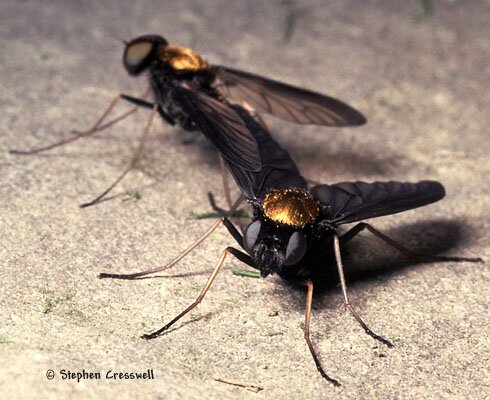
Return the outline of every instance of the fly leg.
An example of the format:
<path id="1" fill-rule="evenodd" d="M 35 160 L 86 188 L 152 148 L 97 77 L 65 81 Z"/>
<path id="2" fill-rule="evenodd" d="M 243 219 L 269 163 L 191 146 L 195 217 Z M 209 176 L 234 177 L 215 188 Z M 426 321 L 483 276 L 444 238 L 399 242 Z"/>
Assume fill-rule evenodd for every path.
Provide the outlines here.
<path id="1" fill-rule="evenodd" d="M 218 206 L 215 200 L 214 195 L 210 192 L 208 192 L 208 198 L 212 209 L 217 213 L 223 217 L 233 217 L 232 206 L 233 204 L 231 200 L 231 196 L 229 187 L 228 172 L 223 157 L 219 156 L 220 163 L 220 167 L 222 178 L 225 197 L 226 202 L 228 209 L 228 211 Z M 241 194 L 238 200 L 243 201 L 244 197 Z"/>
<path id="2" fill-rule="evenodd" d="M 228 209 L 231 209 L 232 204 L 228 178 L 228 172 L 226 168 L 224 160 L 222 156 L 219 156 L 220 166 L 221 173 L 222 177 L 224 191 L 226 202 Z"/>
<path id="3" fill-rule="evenodd" d="M 305 314 L 305 328 L 304 337 L 311 353 L 317 369 L 320 372 L 321 376 L 331 383 L 336 386 L 340 386 L 340 383 L 336 380 L 332 378 L 327 375 L 322 367 L 312 343 L 310 337 L 310 325 L 311 309 L 313 294 L 313 290 L 314 286 L 312 281 L 306 281 L 307 289 L 306 307 Z"/>
<path id="4" fill-rule="evenodd" d="M 124 119 L 135 112 L 140 108 L 136 106 L 126 112 L 121 114 L 115 118 L 103 124 L 104 121 L 108 116 L 120 100 L 130 96 L 120 94 L 113 99 L 109 105 L 91 128 L 85 131 L 72 131 L 76 135 L 55 143 L 35 149 L 27 150 L 10 150 L 10 154 L 25 155 L 30 155 L 42 152 L 73 142 L 81 138 L 89 137 L 98 132 L 107 128 Z M 142 96 L 146 97 L 148 91 Z"/>
<path id="5" fill-rule="evenodd" d="M 364 322 L 359 315 L 352 306 L 348 297 L 346 284 L 344 274 L 340 250 L 339 239 L 338 235 L 334 232 L 334 247 L 335 255 L 339 276 L 342 291 L 344 299 L 344 305 L 350 312 L 368 335 L 384 344 L 389 347 L 393 347 L 392 343 L 386 339 L 374 333 Z"/>
<path id="6" fill-rule="evenodd" d="M 153 339 L 165 333 L 171 326 L 188 313 L 196 307 L 202 301 L 215 279 L 218 273 L 223 265 L 227 255 L 230 254 L 234 254 L 239 251 L 231 247 L 227 247 L 222 253 L 215 267 L 206 284 L 199 295 L 194 302 L 185 309 L 173 319 L 168 323 L 164 326 L 156 331 L 149 334 L 145 334 L 140 337 L 146 339 Z"/>
<path id="7" fill-rule="evenodd" d="M 158 106 L 154 105 L 150 117 L 144 130 L 143 134 L 140 139 L 139 144 L 136 150 L 133 155 L 131 160 L 129 164 L 120 176 L 102 193 L 97 197 L 91 201 L 80 205 L 81 209 L 95 204 L 99 202 L 104 197 L 119 183 L 130 170 L 134 168 L 139 160 L 144 144 L 149 135 L 154 118 L 157 111 L 157 107 Z"/>
<path id="8" fill-rule="evenodd" d="M 210 191 L 208 194 L 208 198 L 212 209 L 217 213 L 223 217 L 231 217 L 236 216 L 233 214 L 237 211 L 237 207 L 231 207 L 227 210 L 226 210 L 222 208 L 217 205 L 213 194 Z M 242 203 L 244 199 L 243 195 L 240 195 L 236 202 L 234 203 L 237 204 L 238 202 L 238 205 Z"/>
<path id="9" fill-rule="evenodd" d="M 140 278 L 144 276 L 170 269 L 202 243 L 208 237 L 223 223 L 241 247 L 243 240 L 233 224 L 225 218 L 219 218 L 195 241 L 172 261 L 162 266 L 147 270 L 129 274 L 124 274 L 102 273 L 98 274 L 98 278 L 102 279 L 107 278 L 132 280 Z M 233 211 L 237 208 L 240 203 L 239 198 L 232 206 Z M 244 262 L 241 257 L 235 256 Z M 236 233 L 239 235 L 237 239 Z"/>
<path id="10" fill-rule="evenodd" d="M 139 107 L 150 109 L 152 109 L 155 105 L 154 103 L 148 102 L 142 99 L 127 95 L 123 94 L 120 97 L 127 101 L 134 104 Z M 175 121 L 170 115 L 166 113 L 160 105 L 158 105 L 157 108 L 159 115 L 171 125 L 175 125 Z"/>
<path id="11" fill-rule="evenodd" d="M 197 247 L 221 225 L 222 220 L 221 218 L 216 220 L 206 232 L 186 249 L 178 256 L 169 263 L 152 269 L 147 270 L 129 274 L 124 274 L 102 273 L 98 274 L 98 278 L 103 279 L 105 278 L 118 279 L 134 280 L 142 277 L 148 275 L 163 271 L 171 268 L 191 252 Z"/>
<path id="12" fill-rule="evenodd" d="M 457 257 L 435 256 L 427 256 L 414 253 L 397 242 L 382 233 L 369 224 L 362 222 L 352 228 L 341 237 L 343 243 L 350 240 L 362 231 L 366 229 L 374 235 L 409 258 L 411 260 L 415 262 L 481 262 L 483 261 L 480 257 L 475 258 Z"/>

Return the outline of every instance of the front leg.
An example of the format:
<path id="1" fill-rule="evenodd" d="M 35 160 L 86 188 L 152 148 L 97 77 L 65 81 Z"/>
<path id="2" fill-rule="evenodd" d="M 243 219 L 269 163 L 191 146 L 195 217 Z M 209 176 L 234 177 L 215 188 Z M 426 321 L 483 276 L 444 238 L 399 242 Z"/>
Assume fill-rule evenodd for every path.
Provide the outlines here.
<path id="1" fill-rule="evenodd" d="M 23 155 L 30 155 L 42 152 L 73 142 L 81 138 L 85 138 L 105 129 L 124 119 L 138 110 L 138 107 L 134 107 L 128 111 L 105 123 L 103 123 L 119 101 L 124 98 L 125 94 L 120 94 L 114 98 L 90 129 L 83 131 L 75 130 L 71 132 L 76 135 L 49 145 L 29 150 L 10 150 L 10 154 Z"/>
<path id="2" fill-rule="evenodd" d="M 164 326 L 156 331 L 149 334 L 145 334 L 140 337 L 143 339 L 153 339 L 163 334 L 174 324 L 184 316 L 196 307 L 202 301 L 215 279 L 218 273 L 223 265 L 227 255 L 230 254 L 242 253 L 237 250 L 231 247 L 227 247 L 222 253 L 215 267 L 206 284 L 199 295 L 194 302 L 185 309 L 173 319 L 168 323 Z"/>
<path id="3" fill-rule="evenodd" d="M 121 98 L 137 106 L 149 109 L 152 109 L 155 105 L 155 104 L 142 99 L 127 95 L 123 94 L 122 93 Z M 165 112 L 161 106 L 162 105 L 158 105 L 157 108 L 159 115 L 171 125 L 173 126 L 175 125 L 175 121 L 170 115 Z"/>

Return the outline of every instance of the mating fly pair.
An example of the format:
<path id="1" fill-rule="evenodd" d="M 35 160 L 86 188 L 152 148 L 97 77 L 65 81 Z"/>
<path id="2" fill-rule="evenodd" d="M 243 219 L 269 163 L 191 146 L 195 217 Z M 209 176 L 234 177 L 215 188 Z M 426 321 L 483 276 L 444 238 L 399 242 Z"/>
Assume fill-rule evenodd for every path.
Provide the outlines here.
<path id="1" fill-rule="evenodd" d="M 26 151 L 12 150 L 14 154 L 34 154 L 89 136 L 125 118 L 136 111 L 138 107 L 148 108 L 152 111 L 138 146 L 128 166 L 112 185 L 94 200 L 80 205 L 86 207 L 99 202 L 137 163 L 156 113 L 171 125 L 178 125 L 186 130 L 200 130 L 217 149 L 222 158 L 230 165 L 234 165 L 247 171 L 258 172 L 262 167 L 257 141 L 240 114 L 233 107 L 234 103 L 244 106 L 253 114 L 267 113 L 282 119 L 300 124 L 312 124 L 338 127 L 363 125 L 366 121 L 362 114 L 346 104 L 333 98 L 245 72 L 222 66 L 208 64 L 199 54 L 188 48 L 170 45 L 163 37 L 156 35 L 144 35 L 126 43 L 122 62 L 129 75 L 136 76 L 148 71 L 153 101 L 146 100 L 148 92 L 141 98 L 121 94 L 113 100 L 92 128 L 65 140 L 40 148 Z M 120 98 L 133 103 L 136 107 L 108 122 L 104 122 Z M 229 195 L 225 184 L 225 192 L 229 204 Z"/>
<path id="2" fill-rule="evenodd" d="M 424 181 L 417 183 L 383 182 L 347 182 L 331 185 L 317 185 L 310 189 L 287 152 L 276 143 L 264 126 L 253 118 L 258 113 L 268 113 L 280 118 L 298 123 L 337 126 L 361 125 L 366 121 L 360 113 L 338 100 L 230 68 L 210 65 L 190 49 L 169 45 L 165 39 L 156 35 L 145 35 L 126 44 L 123 59 L 124 66 L 130 75 L 138 75 L 148 70 L 154 102 L 122 94 L 116 97 L 91 129 L 63 141 L 36 150 L 12 152 L 24 154 L 37 153 L 93 134 L 123 119 L 140 107 L 149 108 L 152 112 L 138 146 L 128 167 L 110 187 L 94 200 L 81 206 L 91 205 L 100 201 L 136 164 L 156 113 L 172 125 L 177 124 L 187 130 L 199 130 L 215 145 L 247 201 L 252 205 L 254 212 L 253 220 L 242 235 L 226 217 L 215 222 L 206 233 L 172 262 L 163 267 L 128 275 L 101 273 L 100 278 L 132 279 L 170 268 L 196 247 L 223 222 L 241 249 L 226 247 L 197 300 L 162 328 L 142 337 L 147 339 L 156 338 L 200 303 L 215 279 L 229 253 L 259 271 L 263 277 L 276 273 L 283 278 L 307 286 L 305 338 L 318 370 L 324 378 L 336 385 L 338 381 L 328 376 L 323 369 L 309 336 L 311 308 L 314 285 L 325 279 L 328 259 L 334 258 L 337 268 L 345 305 L 369 335 L 391 347 L 390 342 L 370 330 L 353 308 L 348 298 L 341 257 L 340 247 L 365 228 L 412 259 L 424 261 L 476 261 L 480 260 L 452 257 L 422 257 L 415 255 L 368 224 L 360 223 L 339 237 L 336 228 L 340 225 L 408 210 L 440 200 L 444 195 L 444 188 L 438 182 Z M 108 122 L 104 122 L 120 98 L 138 106 Z M 229 211 L 233 211 L 238 205 L 237 201 Z"/>
<path id="3" fill-rule="evenodd" d="M 143 339 L 153 339 L 163 334 L 175 323 L 199 304 L 211 286 L 229 253 L 259 271 L 262 277 L 275 273 L 287 280 L 307 287 L 304 336 L 317 368 L 323 378 L 336 385 L 340 385 L 338 381 L 330 377 L 323 368 L 309 335 L 311 311 L 314 285 L 332 277 L 328 262 L 333 259 L 336 264 L 345 306 L 370 336 L 392 348 L 391 342 L 373 332 L 364 322 L 350 303 L 344 276 L 341 254 L 341 247 L 365 229 L 413 260 L 426 262 L 439 261 L 480 261 L 480 259 L 436 256 L 428 257 L 416 255 L 366 223 L 360 222 L 341 236 L 336 232 L 339 225 L 400 212 L 429 204 L 443 198 L 445 194 L 443 186 L 436 181 L 424 181 L 416 183 L 386 182 L 346 182 L 330 185 L 317 185 L 310 189 L 289 155 L 247 111 L 239 106 L 231 106 L 241 117 L 257 142 L 262 164 L 261 171 L 251 171 L 227 162 L 228 168 L 246 199 L 252 206 L 254 213 L 253 219 L 242 235 L 226 216 L 219 220 L 200 238 L 171 263 L 155 269 L 131 274 L 100 273 L 99 278 L 134 279 L 170 268 L 196 247 L 218 227 L 222 221 L 240 248 L 230 247 L 224 249 L 212 273 L 197 299 L 167 324 L 153 333 L 142 335 Z M 215 211 L 224 211 L 214 205 Z"/>

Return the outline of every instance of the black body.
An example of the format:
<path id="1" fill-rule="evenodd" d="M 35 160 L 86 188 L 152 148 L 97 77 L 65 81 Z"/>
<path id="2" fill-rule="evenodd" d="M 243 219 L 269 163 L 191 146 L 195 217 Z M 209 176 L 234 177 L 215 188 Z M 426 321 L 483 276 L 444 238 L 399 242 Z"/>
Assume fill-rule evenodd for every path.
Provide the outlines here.
<path id="1" fill-rule="evenodd" d="M 444 187 L 437 181 L 423 181 L 416 183 L 403 183 L 394 181 L 369 183 L 363 182 L 344 182 L 331 185 L 324 184 L 315 186 L 308 190 L 307 184 L 287 151 L 282 148 L 278 144 L 264 128 L 239 107 L 235 106 L 235 110 L 244 120 L 258 143 L 263 166 L 262 170 L 258 172 L 248 171 L 228 162 L 228 167 L 238 186 L 254 210 L 254 219 L 245 232 L 243 241 L 238 240 L 240 246 L 247 252 L 248 256 L 240 258 L 251 266 L 261 271 L 262 277 L 274 272 L 287 280 L 296 281 L 312 280 L 317 281 L 326 267 L 325 262 L 320 255 L 324 255 L 332 241 L 332 235 L 340 225 L 396 213 L 423 206 L 438 201 L 445 196 Z M 278 223 L 267 218 L 264 212 L 264 197 L 270 192 L 279 189 L 296 189 L 307 192 L 318 205 L 319 213 L 315 220 L 303 227 L 298 227 Z M 297 262 L 287 263 L 287 257 L 289 241 L 296 231 L 301 239 L 291 244 L 290 252 L 296 249 L 304 254 Z M 256 232 L 250 232 L 253 225 L 257 228 L 259 220 L 260 229 L 255 239 Z"/>

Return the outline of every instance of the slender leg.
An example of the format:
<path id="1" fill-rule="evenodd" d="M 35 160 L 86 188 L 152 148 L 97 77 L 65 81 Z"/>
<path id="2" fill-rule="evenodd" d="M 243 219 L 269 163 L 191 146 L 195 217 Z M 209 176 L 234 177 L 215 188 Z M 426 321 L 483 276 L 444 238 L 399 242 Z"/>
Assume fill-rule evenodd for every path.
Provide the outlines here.
<path id="1" fill-rule="evenodd" d="M 139 109 L 135 107 L 104 124 L 102 124 L 107 117 L 121 98 L 124 95 L 119 95 L 114 98 L 106 109 L 91 128 L 85 131 L 74 131 L 76 135 L 61 141 L 46 146 L 31 150 L 10 150 L 10 154 L 29 155 L 39 153 L 77 140 L 81 138 L 88 137 L 116 123 L 134 113 Z"/>
<path id="2" fill-rule="evenodd" d="M 123 94 L 122 93 L 121 98 L 139 107 L 148 108 L 146 109 L 151 109 L 153 108 L 155 104 L 144 100 L 142 99 L 127 95 Z M 160 105 L 159 104 L 157 110 L 161 117 L 165 120 L 171 125 L 175 125 L 175 121 L 170 115 L 166 113 Z"/>
<path id="3" fill-rule="evenodd" d="M 185 315 L 197 306 L 202 300 L 205 296 L 210 287 L 214 281 L 219 271 L 224 263 L 226 257 L 230 250 L 227 247 L 222 253 L 215 267 L 206 284 L 202 290 L 200 294 L 194 302 L 178 315 L 168 323 L 160 329 L 152 333 L 142 335 L 141 338 L 146 339 L 152 339 L 157 337 L 161 335 L 166 331 L 176 322 Z"/>
<path id="4" fill-rule="evenodd" d="M 334 246 L 335 256 L 337 264 L 340 282 L 343 295 L 344 299 L 344 305 L 351 313 L 359 323 L 364 330 L 368 335 L 384 344 L 389 347 L 393 347 L 392 343 L 386 339 L 374 333 L 364 322 L 358 314 L 354 309 L 350 303 L 347 293 L 347 288 L 344 275 L 339 242 L 339 237 L 334 232 Z"/>
<path id="5" fill-rule="evenodd" d="M 126 169 L 123 172 L 116 180 L 112 185 L 101 194 L 93 200 L 89 202 L 80 205 L 81 208 L 84 208 L 93 205 L 97 203 L 104 197 L 119 183 L 130 170 L 134 168 L 137 163 L 139 159 L 145 142 L 148 136 L 151 129 L 152 124 L 157 111 L 157 105 L 155 105 L 152 110 L 152 112 L 149 119 L 139 143 L 138 147 L 134 153 L 130 162 Z"/>
<path id="6" fill-rule="evenodd" d="M 101 273 L 98 276 L 98 278 L 102 279 L 104 278 L 121 279 L 133 280 L 147 275 L 170 269 L 197 247 L 209 236 L 213 233 L 222 222 L 222 218 L 216 220 L 210 228 L 199 238 L 191 245 L 186 249 L 178 256 L 168 264 L 161 266 L 148 270 L 130 274 L 123 274 Z"/>
<path id="7" fill-rule="evenodd" d="M 223 219 L 223 223 L 229 232 L 235 240 L 239 246 L 243 248 L 243 237 L 242 235 L 228 218 L 224 217 Z"/>
<path id="8" fill-rule="evenodd" d="M 253 262 L 250 256 L 246 253 L 232 247 L 229 247 L 229 252 L 234 256 L 240 261 L 249 266 L 253 268 L 258 269 L 253 263 Z"/>
<path id="9" fill-rule="evenodd" d="M 105 278 L 133 280 L 147 275 L 159 272 L 170 269 L 197 247 L 209 236 L 214 232 L 223 221 L 224 219 L 220 218 L 215 221 L 207 231 L 186 249 L 178 256 L 169 263 L 165 265 L 161 266 L 148 270 L 130 274 L 122 274 L 100 273 L 97 278 L 103 279 Z M 239 204 L 237 200 L 232 207 L 233 212 Z"/>
<path id="10" fill-rule="evenodd" d="M 243 243 L 243 238 L 242 234 L 238 231 L 231 221 L 224 217 L 223 222 L 224 225 L 240 247 L 245 250 Z M 248 253 L 241 251 L 231 247 L 229 247 L 229 252 L 233 254 L 236 258 L 245 264 L 253 268 L 258 269 L 254 264 L 252 259 Z"/>
<path id="11" fill-rule="evenodd" d="M 307 289 L 306 307 L 305 316 L 305 330 L 304 337 L 306 341 L 315 363 L 317 370 L 320 372 L 321 376 L 331 383 L 336 386 L 342 385 L 336 380 L 328 376 L 323 369 L 317 355 L 310 338 L 310 325 L 311 309 L 313 294 L 313 281 L 306 281 Z"/>
<path id="12" fill-rule="evenodd" d="M 217 205 L 213 194 L 210 191 L 208 194 L 208 198 L 212 209 L 223 217 L 231 217 L 235 216 L 232 214 L 236 211 L 236 207 L 232 212 L 232 207 L 230 207 L 228 211 L 222 208 Z M 239 204 L 245 199 L 243 195 L 244 194 L 240 195 L 236 202 Z"/>
<path id="13" fill-rule="evenodd" d="M 223 157 L 219 156 L 221 173 L 222 175 L 223 184 L 225 197 L 228 209 L 231 209 L 232 204 L 229 186 L 228 177 L 228 171 L 227 171 Z"/>
<path id="14" fill-rule="evenodd" d="M 150 109 L 150 110 L 153 108 L 154 104 L 143 99 L 146 97 L 146 95 L 141 98 L 139 98 L 132 96 L 124 94 L 121 94 L 120 97 L 125 100 L 135 105 L 140 107 Z"/>
<path id="15" fill-rule="evenodd" d="M 362 222 L 353 227 L 340 238 L 343 244 L 357 235 L 362 231 L 366 229 L 380 239 L 406 256 L 411 260 L 417 262 L 459 262 L 463 261 L 470 262 L 480 262 L 484 261 L 480 258 L 453 257 L 437 256 L 427 256 L 416 254 L 411 251 L 392 239 L 386 236 L 369 224 Z"/>
<path id="16" fill-rule="evenodd" d="M 92 128 L 86 131 L 79 131 L 75 130 L 71 132 L 82 137 L 85 137 L 97 132 L 104 130 L 109 127 L 124 119 L 139 110 L 139 107 L 132 107 L 131 109 L 126 112 L 123 113 L 111 120 L 103 124 L 102 124 L 95 128 Z"/>
<path id="17" fill-rule="evenodd" d="M 226 210 L 218 206 L 216 202 L 215 198 L 212 192 L 208 192 L 208 198 L 210 205 L 213 210 L 214 211 L 223 217 L 225 217 L 227 216 L 229 212 Z"/>

